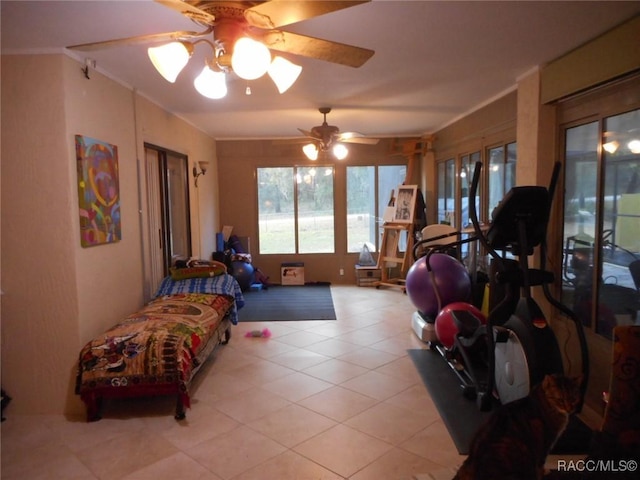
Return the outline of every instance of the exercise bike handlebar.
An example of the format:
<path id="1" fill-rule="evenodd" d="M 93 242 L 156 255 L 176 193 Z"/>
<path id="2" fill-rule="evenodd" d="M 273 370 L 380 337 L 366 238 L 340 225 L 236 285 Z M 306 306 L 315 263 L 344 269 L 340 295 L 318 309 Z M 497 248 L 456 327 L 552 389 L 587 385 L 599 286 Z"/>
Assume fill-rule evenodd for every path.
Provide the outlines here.
<path id="1" fill-rule="evenodd" d="M 477 239 L 480 243 L 495 260 L 501 260 L 499 255 L 489 243 L 481 228 L 478 218 L 475 199 L 476 201 L 477 191 L 481 175 L 482 167 L 482 162 L 479 161 L 475 163 L 474 171 L 470 188 L 468 200 L 470 220 L 474 228 L 475 236 L 474 240 Z"/>

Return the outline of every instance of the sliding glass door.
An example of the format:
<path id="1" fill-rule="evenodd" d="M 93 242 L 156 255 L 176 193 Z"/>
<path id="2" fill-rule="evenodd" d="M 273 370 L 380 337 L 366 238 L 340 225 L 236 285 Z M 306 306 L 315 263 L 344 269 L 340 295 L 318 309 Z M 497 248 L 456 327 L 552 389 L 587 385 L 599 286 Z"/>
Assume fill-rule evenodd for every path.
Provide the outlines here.
<path id="1" fill-rule="evenodd" d="M 573 309 L 585 325 L 601 336 L 611 339 L 615 325 L 639 324 L 640 295 L 640 108 L 621 113 L 605 116 L 564 129 L 565 182 L 562 284 L 562 301 Z"/>
<path id="2" fill-rule="evenodd" d="M 168 274 L 170 266 L 175 258 L 187 258 L 191 256 L 191 239 L 188 192 L 188 162 L 186 156 L 151 145 L 145 145 L 145 151 L 148 197 L 148 210 L 152 284 L 156 286 L 162 278 Z"/>

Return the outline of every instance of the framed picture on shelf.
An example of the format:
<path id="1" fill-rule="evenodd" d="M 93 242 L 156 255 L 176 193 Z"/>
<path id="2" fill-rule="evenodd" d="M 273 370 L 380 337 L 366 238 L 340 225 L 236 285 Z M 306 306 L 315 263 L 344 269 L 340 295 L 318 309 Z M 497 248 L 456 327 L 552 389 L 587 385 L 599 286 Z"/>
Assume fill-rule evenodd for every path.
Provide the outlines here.
<path id="1" fill-rule="evenodd" d="M 393 223 L 406 223 L 408 224 L 413 223 L 415 209 L 417 197 L 417 185 L 399 185 L 395 202 L 395 209 Z"/>

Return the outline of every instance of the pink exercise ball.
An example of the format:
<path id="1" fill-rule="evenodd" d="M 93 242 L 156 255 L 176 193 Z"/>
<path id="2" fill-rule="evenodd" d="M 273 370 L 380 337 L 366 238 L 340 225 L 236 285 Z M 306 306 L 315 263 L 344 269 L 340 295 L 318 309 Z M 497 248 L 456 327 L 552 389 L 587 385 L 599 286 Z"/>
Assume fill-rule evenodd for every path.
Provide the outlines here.
<path id="1" fill-rule="evenodd" d="M 437 316 L 435 322 L 435 331 L 438 339 L 442 345 L 448 349 L 452 348 L 454 344 L 454 339 L 458 332 L 458 328 L 452 315 L 452 311 L 467 311 L 473 315 L 479 320 L 481 324 L 486 324 L 486 319 L 483 313 L 476 307 L 470 303 L 462 302 L 453 302 L 444 307 Z"/>

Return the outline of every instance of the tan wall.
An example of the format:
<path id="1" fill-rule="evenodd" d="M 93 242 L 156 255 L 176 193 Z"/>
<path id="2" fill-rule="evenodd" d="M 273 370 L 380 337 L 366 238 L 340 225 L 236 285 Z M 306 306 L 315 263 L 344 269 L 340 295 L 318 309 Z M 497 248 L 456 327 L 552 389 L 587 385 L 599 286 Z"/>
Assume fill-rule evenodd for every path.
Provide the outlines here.
<path id="1" fill-rule="evenodd" d="M 335 224 L 335 239 L 336 249 L 334 254 L 274 255 L 261 255 L 258 251 L 258 220 L 256 188 L 256 168 L 264 167 L 292 166 L 296 165 L 307 166 L 311 163 L 302 153 L 300 144 L 284 145 L 267 140 L 245 141 L 217 141 L 219 164 L 220 192 L 220 228 L 224 225 L 232 225 L 234 235 L 250 237 L 253 264 L 269 275 L 273 283 L 280 283 L 280 265 L 284 262 L 305 262 L 305 281 L 326 281 L 336 284 L 346 283 L 355 284 L 355 267 L 359 254 L 346 252 L 346 165 L 406 164 L 408 160 L 401 156 L 389 156 L 391 139 L 383 139 L 377 146 L 361 145 L 349 145 L 350 154 L 345 162 L 333 161 L 329 162 L 335 167 L 334 202 L 336 215 Z M 313 165 L 321 166 L 326 163 L 320 159 Z M 345 275 L 340 276 L 339 271 L 344 268 Z"/>
<path id="2" fill-rule="evenodd" d="M 113 324 L 114 317 L 126 315 L 142 303 L 142 278 L 139 217 L 136 213 L 138 207 L 137 168 L 134 130 L 135 126 L 131 92 L 102 75 L 92 74 L 89 81 L 78 69 L 78 63 L 67 57 L 62 57 L 65 83 L 63 91 L 64 99 L 66 155 L 59 159 L 60 166 L 65 165 L 70 172 L 66 183 L 71 193 L 64 222 L 70 227 L 73 248 L 72 257 L 65 260 L 70 268 L 75 267 L 79 313 L 80 341 L 86 341 L 93 337 L 97 330 L 104 329 Z M 118 242 L 87 248 L 80 246 L 79 212 L 77 197 L 77 179 L 75 155 L 75 134 L 91 137 L 117 146 L 119 177 L 122 239 Z M 98 108 L 99 114 L 86 106 L 100 97 L 110 99 Z M 121 285 L 129 283 L 135 287 L 124 290 Z"/>
<path id="3" fill-rule="evenodd" d="M 518 92 L 514 90 L 510 92 L 435 133 L 434 149 L 437 161 L 454 157 L 459 154 L 471 153 L 496 144 L 509 142 L 515 140 L 515 132 L 518 102 Z"/>
<path id="4" fill-rule="evenodd" d="M 543 103 L 548 103 L 607 82 L 614 78 L 624 76 L 630 72 L 640 70 L 640 16 L 636 14 L 634 18 L 569 52 L 548 64 L 543 68 L 541 80 L 541 99 Z"/>
<path id="5" fill-rule="evenodd" d="M 6 57 L 2 56 L 2 108 L 1 115 L 2 137 L 2 215 L 1 219 L 2 259 L 2 385 L 13 398 L 11 407 L 21 412 L 47 413 L 63 411 L 70 395 L 73 364 L 79 350 L 80 324 L 79 320 L 80 304 L 78 292 L 81 288 L 75 270 L 75 252 L 79 239 L 70 223 L 74 219 L 73 207 L 77 213 L 77 191 L 74 184 L 74 153 L 69 150 L 70 141 L 67 135 L 64 95 L 64 63 L 61 56 Z"/>
<path id="6" fill-rule="evenodd" d="M 143 280 L 144 231 L 139 219 L 146 217 L 144 194 L 139 195 L 139 158 L 143 158 L 143 142 L 147 141 L 188 154 L 191 162 L 210 161 L 210 173 L 200 178 L 198 190 L 191 189 L 194 236 L 194 251 L 213 249 L 215 234 L 213 224 L 218 225 L 215 141 L 99 73 L 92 71 L 88 81 L 82 73 L 78 62 L 62 55 L 34 56 L 2 56 L 2 182 L 1 189 L 2 295 L 1 299 L 2 361 L 2 385 L 13 398 L 11 409 L 18 413 L 53 413 L 84 414 L 84 407 L 73 391 L 77 356 L 84 343 L 142 305 L 146 296 Z M 80 247 L 75 141 L 76 133 L 118 145 L 122 239 L 116 243 L 85 248 Z"/>

